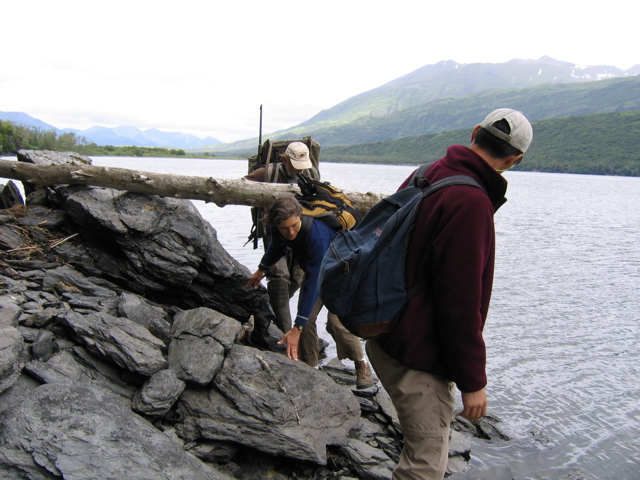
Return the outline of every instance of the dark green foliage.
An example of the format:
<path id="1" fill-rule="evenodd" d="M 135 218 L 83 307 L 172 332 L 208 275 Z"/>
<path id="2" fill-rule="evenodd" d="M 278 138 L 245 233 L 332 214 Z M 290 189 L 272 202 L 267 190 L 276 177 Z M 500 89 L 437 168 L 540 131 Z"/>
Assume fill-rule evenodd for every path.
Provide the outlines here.
<path id="1" fill-rule="evenodd" d="M 557 172 L 570 173 L 633 176 L 640 176 L 640 153 L 639 149 L 640 131 L 640 109 L 635 111 L 583 116 L 543 121 L 534 123 L 534 141 L 523 162 L 517 169 L 528 171 Z"/>
<path id="2" fill-rule="evenodd" d="M 186 152 L 182 149 L 170 149 L 154 147 L 121 146 L 117 147 L 111 146 L 99 146 L 94 143 L 87 143 L 85 137 L 78 137 L 73 133 L 63 133 L 59 135 L 54 130 L 43 130 L 39 128 L 26 126 L 0 120 L 0 154 L 15 154 L 18 150 L 23 149 L 70 151 L 86 155 L 103 156 L 140 156 L 161 157 L 186 156 Z"/>
<path id="3" fill-rule="evenodd" d="M 145 156 L 152 157 L 163 157 L 186 156 L 184 149 L 171 149 L 156 147 L 122 146 L 113 146 L 109 145 L 105 146 L 99 146 L 93 143 L 87 145 L 79 152 L 87 155 L 102 156 L 122 156 L 141 157 Z"/>
<path id="4" fill-rule="evenodd" d="M 635 111 L 579 116 L 533 122 L 534 140 L 522 163 L 513 170 L 565 173 L 640 176 L 640 109 Z M 470 144 L 471 128 L 435 134 L 428 134 L 387 141 L 342 147 L 323 148 L 322 160 L 326 162 L 399 164 L 420 164 L 441 158 L 450 144 Z"/>
<path id="5" fill-rule="evenodd" d="M 40 128 L 22 125 L 0 120 L 0 153 L 7 154 L 14 154 L 21 149 L 33 149 L 67 151 L 74 151 L 81 153 L 80 149 L 86 147 L 86 140 L 82 137 L 78 137 L 73 133 L 63 133 L 59 135 L 53 130 L 44 130 Z"/>

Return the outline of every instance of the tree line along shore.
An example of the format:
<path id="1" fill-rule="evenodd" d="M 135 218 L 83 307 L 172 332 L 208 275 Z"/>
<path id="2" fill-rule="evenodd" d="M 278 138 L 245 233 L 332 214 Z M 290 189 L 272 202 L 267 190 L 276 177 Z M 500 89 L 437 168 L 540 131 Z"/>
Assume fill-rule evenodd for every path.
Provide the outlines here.
<path id="1" fill-rule="evenodd" d="M 514 171 L 626 176 L 640 177 L 640 154 L 637 148 L 637 140 L 640 136 L 640 110 L 533 121 L 534 140 L 523 162 Z M 4 155 L 14 155 L 19 149 L 71 151 L 86 155 L 103 156 L 166 157 L 189 158 L 238 158 L 245 159 L 256 151 L 217 152 L 204 148 L 189 150 L 153 147 L 123 146 L 99 146 L 71 133 L 58 134 L 54 131 L 44 131 L 38 128 L 18 125 L 5 121 L 0 121 L 0 151 Z M 421 135 L 380 142 L 342 146 L 327 146 L 322 149 L 322 162 L 404 165 L 414 165 L 434 161 L 442 157 L 448 146 L 455 144 L 469 144 L 471 128 L 432 134 Z M 323 138 L 316 138 L 321 144 Z"/>

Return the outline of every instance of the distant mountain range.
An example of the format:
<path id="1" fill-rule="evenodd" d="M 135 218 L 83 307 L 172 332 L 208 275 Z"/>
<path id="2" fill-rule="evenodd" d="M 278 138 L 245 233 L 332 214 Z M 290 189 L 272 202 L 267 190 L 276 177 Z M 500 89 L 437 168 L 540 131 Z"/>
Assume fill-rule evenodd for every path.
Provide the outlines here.
<path id="1" fill-rule="evenodd" d="M 382 141 L 429 133 L 436 133 L 472 127 L 489 111 L 497 107 L 506 106 L 522 110 L 532 121 L 554 118 L 640 109 L 640 64 L 626 70 L 608 66 L 581 66 L 544 57 L 538 60 L 513 60 L 499 64 L 475 63 L 467 64 L 445 61 L 423 67 L 374 89 L 352 97 L 287 130 L 278 131 L 264 137 L 274 141 L 312 135 L 323 147 L 359 144 Z M 205 150 L 213 153 L 242 154 L 255 150 L 256 138 L 231 143 L 208 146 Z"/>
<path id="2" fill-rule="evenodd" d="M 491 109 L 504 106 L 522 110 L 532 121 L 584 115 L 640 110 L 640 64 L 626 70 L 610 66 L 580 66 L 546 57 L 535 60 L 513 60 L 499 64 L 478 63 L 460 64 L 449 60 L 425 66 L 374 89 L 352 97 L 291 128 L 263 135 L 264 139 L 276 140 L 293 139 L 311 135 L 324 147 L 353 145 L 397 139 L 411 136 L 470 128 Z M 178 132 L 164 132 L 154 129 L 143 131 L 135 127 L 93 127 L 84 131 L 69 129 L 60 130 L 24 113 L 0 111 L 0 119 L 62 133 L 71 132 L 99 145 L 123 145 L 180 148 L 190 153 L 206 152 L 225 155 L 244 155 L 254 153 L 257 137 L 225 144 L 211 137 L 203 139 Z"/>
<path id="3" fill-rule="evenodd" d="M 85 130 L 69 129 L 60 129 L 22 112 L 0 112 L 0 120 L 10 121 L 14 123 L 46 130 L 53 130 L 58 134 L 70 132 L 79 137 L 84 137 L 88 143 L 94 143 L 101 146 L 109 145 L 116 146 L 164 147 L 168 148 L 181 149 L 200 147 L 206 145 L 214 145 L 222 142 L 212 137 L 200 138 L 193 135 L 176 132 L 166 132 L 155 129 L 142 130 L 136 127 L 123 126 L 110 128 L 95 126 Z"/>
<path id="4" fill-rule="evenodd" d="M 626 71 L 610 66 L 580 66 L 546 57 L 536 60 L 524 60 L 516 59 L 500 64 L 473 63 L 469 64 L 460 64 L 453 61 L 443 61 L 433 65 L 427 65 L 377 88 L 355 96 L 317 115 L 295 128 L 324 128 L 333 126 L 337 123 L 349 123 L 364 117 L 379 118 L 439 99 L 453 97 L 464 97 L 484 91 L 513 88 L 529 88 L 545 84 L 560 84 L 592 81 L 631 76 L 640 74 L 640 64 Z"/>

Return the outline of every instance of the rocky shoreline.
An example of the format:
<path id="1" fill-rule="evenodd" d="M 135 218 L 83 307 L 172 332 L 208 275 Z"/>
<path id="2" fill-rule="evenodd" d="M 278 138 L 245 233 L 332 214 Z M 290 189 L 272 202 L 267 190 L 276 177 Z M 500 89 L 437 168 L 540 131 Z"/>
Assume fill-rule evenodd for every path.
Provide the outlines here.
<path id="1" fill-rule="evenodd" d="M 266 290 L 245 288 L 250 272 L 219 246 L 214 228 L 204 221 L 190 201 L 83 186 L 58 186 L 34 191 L 25 181 L 26 207 L 14 182 L 6 183 L 0 197 L 0 478 L 15 479 L 179 479 L 389 479 L 403 442 L 393 405 L 379 383 L 367 390 L 357 391 L 353 369 L 333 361 L 317 370 L 288 359 L 276 344 L 282 333 L 275 328 Z M 452 429 L 449 474 L 466 470 L 470 453 L 470 436 L 504 439 L 494 418 L 472 423 L 457 419 Z M 21 151 L 17 160 L 40 164 L 91 160 L 77 155 Z"/>

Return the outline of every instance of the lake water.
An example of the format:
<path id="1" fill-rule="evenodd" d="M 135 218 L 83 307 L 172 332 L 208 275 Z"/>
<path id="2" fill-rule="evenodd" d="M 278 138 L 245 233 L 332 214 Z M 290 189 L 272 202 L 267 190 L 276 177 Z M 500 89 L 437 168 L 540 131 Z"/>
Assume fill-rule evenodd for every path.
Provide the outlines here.
<path id="1" fill-rule="evenodd" d="M 496 213 L 497 251 L 494 292 L 485 334 L 488 352 L 489 413 L 501 419 L 502 429 L 512 440 L 488 442 L 474 440 L 469 472 L 449 478 L 456 480 L 513 480 L 538 479 L 561 480 L 640 480 L 640 345 L 640 178 L 572 175 L 507 171 L 509 201 Z M 236 179 L 246 174 L 246 161 L 230 160 L 165 159 L 94 157 L 94 164 L 176 174 Z M 229 206 L 221 208 L 195 200 L 196 207 L 218 232 L 220 242 L 236 259 L 254 271 L 263 252 L 244 245 L 250 230 L 249 206 Z M 346 190 L 392 193 L 414 167 L 324 163 L 322 167 L 323 179 Z"/>

